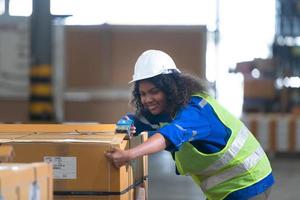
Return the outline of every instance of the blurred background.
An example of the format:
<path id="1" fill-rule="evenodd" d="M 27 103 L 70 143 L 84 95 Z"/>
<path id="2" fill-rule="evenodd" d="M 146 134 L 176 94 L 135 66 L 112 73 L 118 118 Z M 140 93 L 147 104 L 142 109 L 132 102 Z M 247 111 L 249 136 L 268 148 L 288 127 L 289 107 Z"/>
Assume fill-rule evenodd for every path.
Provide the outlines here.
<path id="1" fill-rule="evenodd" d="M 159 49 L 168 52 L 182 71 L 194 74 L 208 81 L 212 87 L 211 92 L 224 106 L 247 124 L 269 155 L 277 181 L 271 195 L 271 199 L 285 199 L 294 200 L 299 198 L 300 192 L 296 187 L 300 180 L 300 163 L 299 159 L 300 139 L 300 0 L 229 0 L 225 1 L 215 0 L 166 0 L 162 1 L 126 0 L 0 0 L 0 121 L 4 123 L 51 123 L 74 122 L 88 123 L 92 122 L 107 123 L 114 123 L 125 113 L 133 110 L 128 104 L 130 97 L 130 87 L 128 83 L 133 73 L 133 67 L 138 56 L 146 49 Z M 149 169 L 149 196 L 150 200 L 161 199 L 204 199 L 200 190 L 196 188 L 188 177 L 175 176 L 173 164 L 169 155 L 165 152 L 150 156 Z"/>

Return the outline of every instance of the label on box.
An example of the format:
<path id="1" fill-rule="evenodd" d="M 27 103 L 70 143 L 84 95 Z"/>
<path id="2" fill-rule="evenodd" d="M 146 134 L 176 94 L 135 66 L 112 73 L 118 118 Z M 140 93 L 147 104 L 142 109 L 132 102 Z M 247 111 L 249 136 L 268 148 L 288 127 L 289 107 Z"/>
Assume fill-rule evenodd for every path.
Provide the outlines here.
<path id="1" fill-rule="evenodd" d="M 41 200 L 41 194 L 39 185 L 35 182 L 36 183 L 34 183 L 30 185 L 29 198 L 27 199 L 34 200 Z"/>
<path id="2" fill-rule="evenodd" d="M 45 156 L 44 158 L 44 162 L 52 164 L 53 168 L 53 173 L 54 179 L 76 179 L 77 177 L 77 172 L 76 174 L 77 168 L 77 164 L 76 157 L 68 157 L 50 156 Z"/>

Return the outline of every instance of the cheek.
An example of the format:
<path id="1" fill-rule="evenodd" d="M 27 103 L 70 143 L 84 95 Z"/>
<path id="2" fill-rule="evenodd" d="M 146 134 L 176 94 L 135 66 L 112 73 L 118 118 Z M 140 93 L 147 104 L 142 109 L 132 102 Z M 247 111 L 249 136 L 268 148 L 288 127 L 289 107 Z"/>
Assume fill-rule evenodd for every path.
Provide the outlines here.
<path id="1" fill-rule="evenodd" d="M 160 95 L 159 100 L 160 104 L 165 107 L 167 104 L 167 100 L 165 95 Z"/>
<path id="2" fill-rule="evenodd" d="M 165 97 L 163 100 L 162 98 L 162 105 L 165 107 L 167 107 L 167 101 Z"/>
<path id="3" fill-rule="evenodd" d="M 141 97 L 140 98 L 141 103 L 143 106 L 145 102 L 145 98 Z"/>

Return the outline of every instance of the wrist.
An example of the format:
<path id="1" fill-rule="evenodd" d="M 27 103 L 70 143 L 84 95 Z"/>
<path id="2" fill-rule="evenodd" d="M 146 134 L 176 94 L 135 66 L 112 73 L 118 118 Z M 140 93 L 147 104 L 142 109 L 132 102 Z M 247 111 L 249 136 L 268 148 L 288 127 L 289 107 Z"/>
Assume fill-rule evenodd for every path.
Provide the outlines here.
<path id="1" fill-rule="evenodd" d="M 128 150 L 127 151 L 128 155 L 128 159 L 131 160 L 135 159 L 136 157 L 136 155 L 134 149 L 130 149 Z"/>

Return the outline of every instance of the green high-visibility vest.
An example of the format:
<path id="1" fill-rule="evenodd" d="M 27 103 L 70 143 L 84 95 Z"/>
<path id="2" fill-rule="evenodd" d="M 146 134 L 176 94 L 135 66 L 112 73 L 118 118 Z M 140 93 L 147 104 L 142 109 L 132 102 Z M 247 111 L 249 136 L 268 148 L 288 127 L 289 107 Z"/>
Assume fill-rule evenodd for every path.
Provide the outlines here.
<path id="1" fill-rule="evenodd" d="M 231 135 L 225 147 L 218 152 L 209 154 L 203 153 L 197 150 L 193 145 L 188 142 L 184 143 L 179 150 L 180 151 L 175 152 L 175 160 L 179 173 L 183 175 L 190 175 L 193 179 L 201 188 L 204 193 L 209 200 L 222 200 L 229 194 L 235 191 L 245 188 L 258 182 L 270 174 L 272 170 L 268 159 L 265 153 L 259 143 L 242 122 L 235 117 L 226 110 L 214 99 L 208 95 L 201 93 L 201 94 L 194 95 L 202 98 L 199 104 L 200 107 L 204 107 L 207 103 L 211 105 L 219 120 L 227 127 L 231 130 Z"/>

